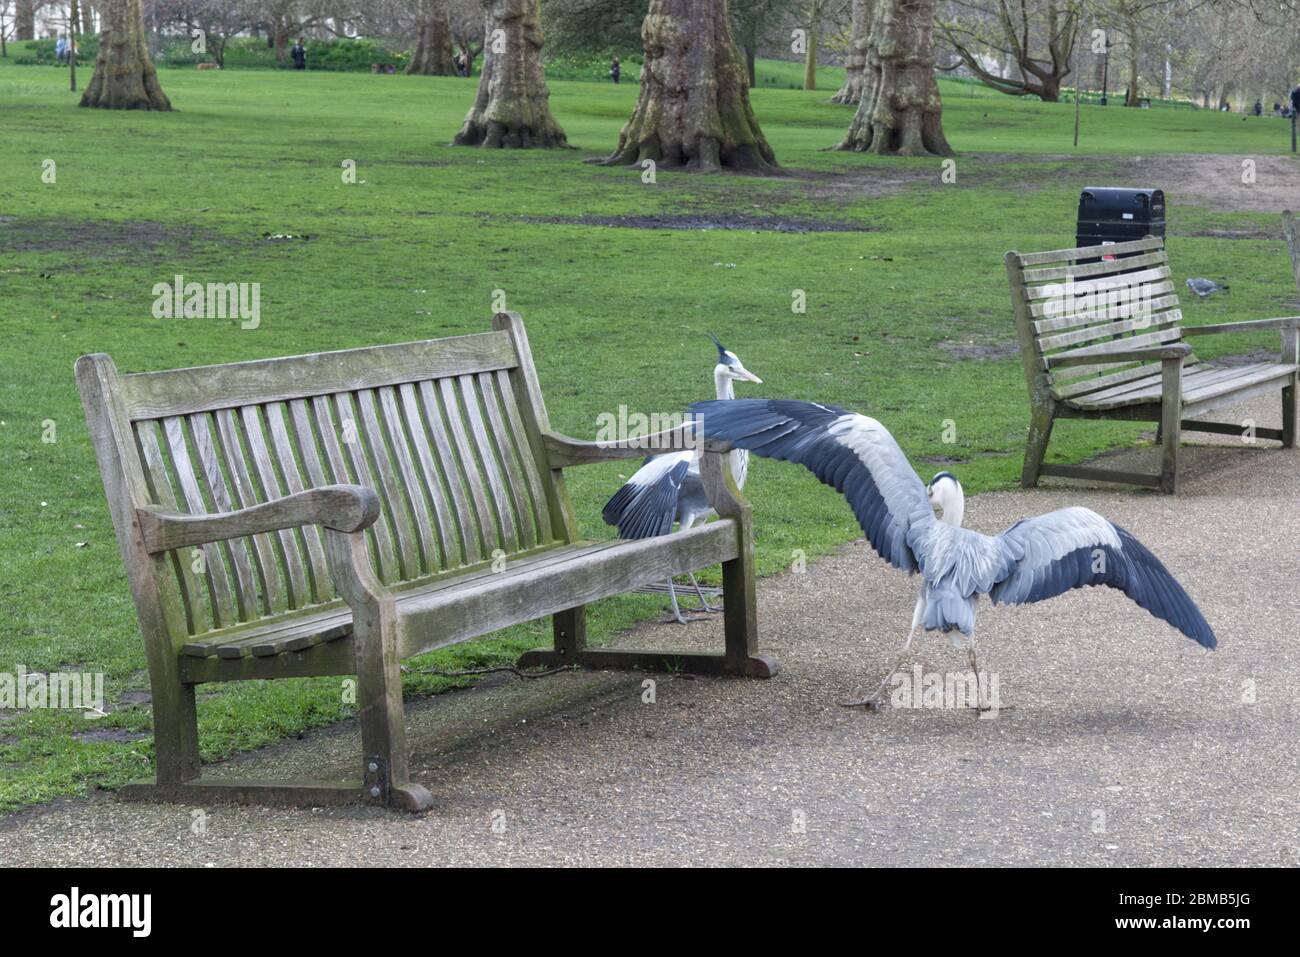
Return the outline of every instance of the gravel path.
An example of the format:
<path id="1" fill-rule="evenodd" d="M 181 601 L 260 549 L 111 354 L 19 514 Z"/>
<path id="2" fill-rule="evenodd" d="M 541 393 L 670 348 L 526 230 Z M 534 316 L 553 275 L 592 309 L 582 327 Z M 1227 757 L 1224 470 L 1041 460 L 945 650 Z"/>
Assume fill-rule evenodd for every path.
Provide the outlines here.
<path id="1" fill-rule="evenodd" d="M 897 865 L 1021 864 L 1080 865 L 1300 864 L 1296 740 L 1300 738 L 1297 558 L 1300 453 L 1260 446 L 1189 450 L 1189 478 L 1180 497 L 1058 483 L 1039 490 L 982 495 L 967 504 L 967 525 L 994 533 L 1020 517 L 1073 503 L 1088 505 L 1131 529 L 1179 576 L 1219 634 L 1220 650 L 1209 654 L 1109 589 L 1075 592 L 1039 606 L 980 610 L 981 665 L 997 676 L 1001 710 L 991 719 L 964 708 L 889 709 L 874 715 L 835 704 L 878 680 L 909 620 L 915 582 L 885 567 L 861 541 L 806 569 L 760 583 L 761 644 L 783 663 L 774 681 L 654 676 L 654 703 L 645 703 L 644 675 L 573 672 L 531 682 L 507 678 L 408 707 L 414 777 L 433 791 L 438 807 L 420 819 L 363 807 L 305 810 L 127 804 L 106 797 L 66 801 L 0 821 L 0 859 L 9 864 L 178 865 L 830 864 Z M 222 773 L 330 776 L 350 773 L 360 749 L 351 723 L 228 762 Z M 680 627 L 651 623 L 624 638 L 625 643 L 720 648 L 721 626 L 717 619 Z M 961 671 L 966 657 L 935 635 L 916 643 L 913 663 L 928 672 Z M 1275 403 L 1237 411 L 1266 425 L 1278 421 Z M 1156 453 L 1146 450 L 1121 455 L 1148 465 Z"/>

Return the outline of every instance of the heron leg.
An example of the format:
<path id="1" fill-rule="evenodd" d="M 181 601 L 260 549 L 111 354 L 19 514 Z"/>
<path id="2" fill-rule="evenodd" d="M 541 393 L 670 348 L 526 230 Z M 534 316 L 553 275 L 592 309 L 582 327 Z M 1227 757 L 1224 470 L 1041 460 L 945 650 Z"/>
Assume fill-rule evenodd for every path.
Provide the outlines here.
<path id="1" fill-rule="evenodd" d="M 674 584 L 671 578 L 668 581 L 668 586 L 672 607 L 673 616 L 678 624 L 687 624 L 692 621 L 701 620 L 696 616 L 684 616 L 681 611 L 679 606 Z"/>
<path id="2" fill-rule="evenodd" d="M 977 662 L 976 647 L 974 635 L 969 636 L 968 657 L 969 666 L 975 681 L 976 695 L 976 708 L 982 713 L 994 710 L 990 702 L 981 697 L 981 689 L 980 674 Z"/>
<path id="3" fill-rule="evenodd" d="M 886 673 L 879 686 L 874 693 L 855 700 L 840 702 L 843 707 L 864 707 L 868 710 L 880 710 L 880 704 L 888 683 L 901 666 L 909 650 L 916 630 L 915 625 L 909 631 L 892 666 Z"/>
<path id="4" fill-rule="evenodd" d="M 693 574 L 688 572 L 688 576 L 693 586 L 700 601 L 702 610 L 710 613 L 719 611 L 720 609 L 714 606 L 710 605 L 702 591 L 700 586 Z"/>
<path id="5" fill-rule="evenodd" d="M 922 624 L 926 597 L 926 589 L 923 585 L 915 607 L 910 629 L 900 649 L 896 660 L 882 680 L 880 685 L 874 694 L 857 700 L 840 703 L 846 707 L 864 707 L 868 710 L 879 710 L 879 705 L 887 685 L 902 663 L 908 652 L 912 641 L 915 634 Z"/>

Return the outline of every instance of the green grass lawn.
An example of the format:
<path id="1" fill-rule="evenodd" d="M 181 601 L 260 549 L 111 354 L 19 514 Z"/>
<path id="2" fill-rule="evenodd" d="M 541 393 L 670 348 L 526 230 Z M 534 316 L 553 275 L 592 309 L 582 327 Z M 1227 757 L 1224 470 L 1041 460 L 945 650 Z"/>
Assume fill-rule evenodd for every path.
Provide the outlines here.
<path id="1" fill-rule="evenodd" d="M 827 69 L 817 92 L 788 89 L 798 65 L 765 63 L 752 102 L 787 176 L 766 179 L 662 173 L 644 185 L 638 170 L 598 168 L 582 161 L 611 151 L 636 98 L 636 86 L 553 81 L 551 106 L 576 150 L 514 153 L 448 147 L 475 91 L 465 79 L 271 71 L 161 71 L 175 114 L 79 111 L 61 70 L 0 64 L 0 356 L 0 600 L 7 624 L 0 642 L 0 671 L 103 671 L 112 714 L 96 722 L 59 711 L 0 712 L 0 810 L 149 774 L 150 713 L 122 696 L 148 687 L 141 642 L 71 373 L 77 355 L 108 351 L 124 371 L 160 369 L 465 333 L 487 329 L 495 289 L 527 321 L 554 426 L 576 436 L 593 437 L 598 414 L 619 408 L 670 413 L 712 393 L 713 332 L 767 383 L 741 394 L 817 398 L 877 415 L 890 426 L 923 474 L 953 467 L 971 492 L 1013 484 L 1018 475 L 1028 412 L 1007 295 L 1002 252 L 1072 245 L 1074 208 L 1083 179 L 1104 173 L 1105 157 L 1163 152 L 1282 153 L 1282 123 L 1182 110 L 1084 109 L 1081 156 L 1092 157 L 1086 176 L 1069 158 L 1030 162 L 1044 154 L 1072 154 L 1073 105 L 1012 100 L 966 84 L 944 83 L 946 133 L 959 154 L 957 183 L 941 185 L 939 160 L 885 160 L 825 151 L 843 135 L 852 110 L 825 102 L 841 77 Z M 1181 271 L 1233 280 L 1233 296 L 1196 305 L 1194 322 L 1285 314 L 1295 295 L 1281 241 L 1223 241 L 1189 235 L 1204 227 L 1276 229 L 1275 218 L 1183 208 L 1173 211 L 1169 248 Z M 204 757 L 209 760 L 348 716 L 336 680 L 206 686 L 199 708 Z M 802 471 L 760 460 L 750 474 L 762 573 L 787 569 L 799 549 L 811 558 L 860 533 L 842 499 Z M 252 331 L 233 322 L 153 319 L 151 288 L 179 273 L 194 281 L 261 282 L 261 325 Z M 545 220 L 686 214 L 703 218 L 782 216 L 852 226 L 857 231 L 647 230 Z M 549 633 L 539 624 L 431 656 L 412 667 L 459 668 L 508 660 Z M 586 535 L 605 536 L 598 511 L 629 468 L 615 465 L 574 470 L 569 483 Z M 1059 427 L 1055 456 L 1072 461 L 1138 437 L 1135 426 Z M 597 641 L 663 608 L 661 598 L 633 595 L 595 605 L 591 627 Z M 1207 343 L 1217 351 L 1276 347 L 1275 336 Z M 955 357 L 951 346 L 987 346 L 999 357 L 985 362 Z M 411 693 L 440 691 L 449 680 L 412 675 Z M 881 196 L 877 185 L 903 172 L 913 180 Z M 265 233 L 307 234 L 307 241 L 266 242 Z M 806 291 L 807 313 L 792 313 L 792 291 Z M 342 183 L 343 161 L 356 161 L 357 183 Z M 43 161 L 55 161 L 56 182 L 42 182 Z M 955 423 L 956 442 L 943 442 L 945 421 Z"/>

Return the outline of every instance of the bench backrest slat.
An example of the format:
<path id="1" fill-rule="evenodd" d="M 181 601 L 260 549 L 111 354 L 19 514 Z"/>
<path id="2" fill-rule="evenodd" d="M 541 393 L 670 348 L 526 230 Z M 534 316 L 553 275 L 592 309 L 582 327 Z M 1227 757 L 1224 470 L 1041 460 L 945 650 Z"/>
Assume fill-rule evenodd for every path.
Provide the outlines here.
<path id="1" fill-rule="evenodd" d="M 113 377 L 131 446 L 118 452 L 136 459 L 142 480 L 133 501 L 191 513 L 227 512 L 326 484 L 353 483 L 378 491 L 383 513 L 366 534 L 377 577 L 392 585 L 449 572 L 568 540 L 569 521 L 556 521 L 555 508 L 565 502 L 536 439 L 544 414 L 537 411 L 515 342 L 528 342 L 501 316 L 496 330 L 478 335 L 317 355 Z M 170 553 L 153 563 L 156 589 L 184 613 L 183 637 L 338 601 L 328 570 L 323 533 L 317 527 L 287 529 Z"/>
<path id="2" fill-rule="evenodd" d="M 1147 237 L 1138 241 L 1029 254 L 1007 253 L 1006 261 L 1026 378 L 1032 396 L 1047 391 L 1058 398 L 1075 398 L 1153 373 L 1134 369 L 1138 364 L 1108 362 L 1105 355 L 1182 341 L 1181 310 L 1161 238 Z M 1057 367 L 1061 359 L 1093 356 L 1097 362 Z"/>

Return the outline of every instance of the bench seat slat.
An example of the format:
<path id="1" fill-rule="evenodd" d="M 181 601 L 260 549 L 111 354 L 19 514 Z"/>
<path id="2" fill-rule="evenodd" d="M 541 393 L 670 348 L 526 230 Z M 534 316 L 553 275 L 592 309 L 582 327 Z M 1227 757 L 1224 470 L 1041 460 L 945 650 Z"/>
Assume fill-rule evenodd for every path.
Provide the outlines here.
<path id="1" fill-rule="evenodd" d="M 1182 399 L 1184 405 L 1229 394 L 1262 382 L 1285 377 L 1295 371 L 1296 366 L 1277 363 L 1261 363 L 1235 367 L 1219 367 L 1204 365 L 1184 374 L 1182 386 Z M 1161 376 L 1157 373 L 1113 388 L 1071 399 L 1070 404 L 1083 409 L 1105 409 L 1160 401 L 1162 396 Z"/>
<path id="2" fill-rule="evenodd" d="M 182 645 L 181 655 L 195 658 L 218 657 L 230 659 L 251 656 L 264 656 L 302 649 L 321 642 L 334 640 L 351 634 L 352 611 L 344 605 L 335 605 L 290 618 L 271 619 L 197 637 Z M 504 583 L 553 567 L 561 566 L 582 555 L 588 559 L 627 544 L 618 540 L 596 542 L 587 541 L 548 548 L 532 554 L 509 559 L 502 570 L 495 570 L 490 562 L 481 567 L 411 584 L 396 592 L 399 609 L 410 603 L 436 601 L 441 593 L 468 589 L 490 579 Z"/>
<path id="3" fill-rule="evenodd" d="M 1296 364 L 1274 363 L 1262 363 L 1257 365 L 1242 366 L 1234 370 L 1236 374 L 1224 380 L 1203 385 L 1184 386 L 1183 401 L 1187 405 L 1233 392 L 1274 379 L 1286 378 L 1297 370 Z"/>

